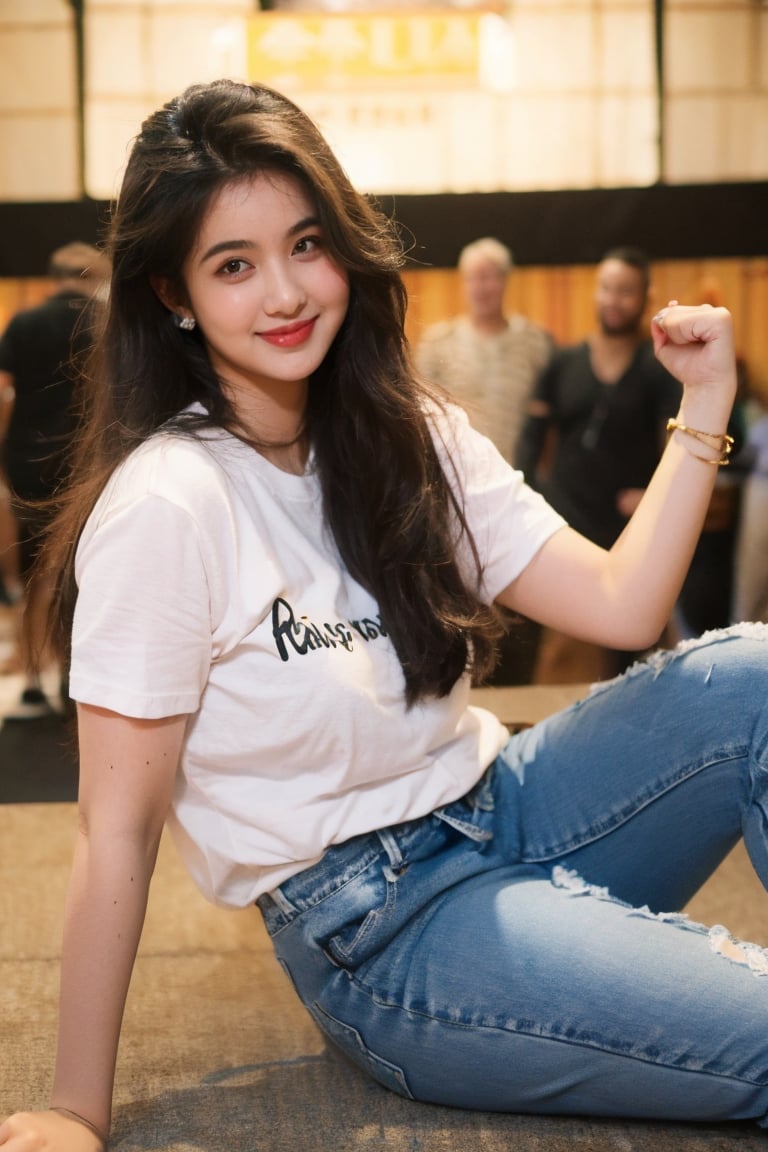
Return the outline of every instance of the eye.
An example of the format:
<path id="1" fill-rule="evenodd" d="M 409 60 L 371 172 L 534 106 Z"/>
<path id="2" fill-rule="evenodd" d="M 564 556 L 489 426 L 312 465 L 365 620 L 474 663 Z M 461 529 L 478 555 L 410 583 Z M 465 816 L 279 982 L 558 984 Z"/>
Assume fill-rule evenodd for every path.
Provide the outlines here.
<path id="1" fill-rule="evenodd" d="M 247 262 L 239 258 L 231 258 L 224 263 L 219 270 L 220 274 L 226 277 L 235 277 L 246 271 L 249 266 Z"/>
<path id="2" fill-rule="evenodd" d="M 319 251 L 322 246 L 322 238 L 317 235 L 308 235 L 300 238 L 296 243 L 294 247 L 294 253 L 300 256 L 305 255 L 311 255 Z"/>

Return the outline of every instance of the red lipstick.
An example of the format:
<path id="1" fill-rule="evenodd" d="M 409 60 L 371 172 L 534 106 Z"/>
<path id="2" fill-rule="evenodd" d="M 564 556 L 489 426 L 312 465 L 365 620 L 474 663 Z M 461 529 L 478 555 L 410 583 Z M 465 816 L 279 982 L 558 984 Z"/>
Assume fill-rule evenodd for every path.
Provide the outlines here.
<path id="1" fill-rule="evenodd" d="M 299 346 L 309 339 L 313 331 L 316 318 L 291 324 L 259 333 L 260 338 L 273 346 L 290 348 Z"/>

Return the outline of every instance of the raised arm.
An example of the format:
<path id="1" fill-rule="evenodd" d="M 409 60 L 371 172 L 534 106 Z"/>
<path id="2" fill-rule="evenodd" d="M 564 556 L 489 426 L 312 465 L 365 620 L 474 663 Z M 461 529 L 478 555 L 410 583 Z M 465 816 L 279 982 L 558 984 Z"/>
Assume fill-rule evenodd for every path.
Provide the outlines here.
<path id="1" fill-rule="evenodd" d="M 679 430 L 672 433 L 661 461 L 632 518 L 610 551 L 602 550 L 568 528 L 554 534 L 516 581 L 498 596 L 499 602 L 540 622 L 583 639 L 616 648 L 639 649 L 655 643 L 668 620 L 687 571 L 704 519 L 725 445 L 723 439 L 736 391 L 736 372 L 731 315 L 723 308 L 672 305 L 653 318 L 652 331 L 657 358 L 684 385 L 678 424 L 712 435 L 704 441 Z"/>
<path id="2" fill-rule="evenodd" d="M 67 901 L 63 941 L 58 1052 L 51 1108 L 44 1112 L 15 1114 L 0 1127 L 0 1144 L 5 1151 L 92 1152 L 105 1146 L 99 1135 L 109 1132 L 115 1063 L 124 1006 L 145 915 L 148 891 L 164 821 L 168 810 L 186 722 L 186 716 L 151 721 L 131 719 L 100 709 L 79 705 L 80 787 L 77 842 Z"/>

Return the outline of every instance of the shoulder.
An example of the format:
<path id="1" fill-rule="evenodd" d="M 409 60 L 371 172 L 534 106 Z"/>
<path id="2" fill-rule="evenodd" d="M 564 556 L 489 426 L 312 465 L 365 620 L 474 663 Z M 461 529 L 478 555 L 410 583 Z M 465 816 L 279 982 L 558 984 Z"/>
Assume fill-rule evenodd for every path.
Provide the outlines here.
<path id="1" fill-rule="evenodd" d="M 681 387 L 677 380 L 661 363 L 655 354 L 652 342 L 644 339 L 638 347 L 634 365 L 635 369 L 664 392 L 671 390 L 673 391 Z"/>
<path id="2" fill-rule="evenodd" d="M 547 374 L 557 375 L 573 368 L 580 368 L 590 363 L 589 346 L 585 340 L 576 344 L 564 346 L 555 346 L 546 369 Z"/>
<path id="3" fill-rule="evenodd" d="M 54 294 L 33 307 L 23 309 L 15 313 L 10 320 L 6 329 L 6 333 L 23 333 L 30 332 L 50 324 L 52 319 L 62 313 L 71 311 L 71 306 L 68 298 L 60 295 Z M 84 299 L 76 296 L 77 300 Z"/>
<path id="4" fill-rule="evenodd" d="M 35 326 L 40 312 L 40 306 L 32 309 L 26 309 L 15 313 L 8 322 L 2 334 L 2 343 L 7 344 L 21 336 Z"/>
<path id="5" fill-rule="evenodd" d="M 430 400 L 427 404 L 425 411 L 427 422 L 437 454 L 448 475 L 458 476 L 462 483 L 466 483 L 469 476 L 487 468 L 495 458 L 502 459 L 490 439 L 474 427 L 465 409 L 449 400 L 442 401 Z"/>
<path id="6" fill-rule="evenodd" d="M 517 338 L 525 339 L 533 343 L 549 346 L 554 345 L 554 339 L 546 329 L 520 314 L 515 313 L 507 317 L 508 331 Z"/>
<path id="7" fill-rule="evenodd" d="M 652 342 L 649 340 L 642 340 L 638 346 L 635 359 L 635 363 L 646 371 L 652 372 L 660 376 L 669 374 L 657 358 L 654 351 Z"/>
<path id="8" fill-rule="evenodd" d="M 169 587 L 176 587 L 176 569 L 209 581 L 225 568 L 237 549 L 238 507 L 236 489 L 229 476 L 239 474 L 240 468 L 229 469 L 220 454 L 229 441 L 213 442 L 188 435 L 157 433 L 136 449 L 114 470 L 89 516 L 78 542 L 76 572 L 78 584 L 95 573 L 112 572 L 115 580 L 126 571 L 137 572 L 144 583 L 148 566 L 162 574 Z"/>
<path id="9" fill-rule="evenodd" d="M 160 500 L 175 506 L 195 520 L 215 518 L 229 502 L 229 486 L 226 464 L 228 455 L 236 454 L 241 445 L 227 434 L 217 430 L 199 434 L 159 431 L 131 453 L 112 475 L 102 495 L 99 505 L 102 516 L 111 515 L 143 500 Z"/>
<path id="10" fill-rule="evenodd" d="M 37 348 L 39 341 L 49 339 L 51 333 L 59 330 L 63 324 L 71 328 L 82 310 L 78 302 L 73 308 L 71 298 L 55 295 L 33 307 L 16 312 L 9 321 L 0 339 L 0 344 L 4 347 L 18 346 L 22 350 L 32 345 Z M 73 298 L 85 304 L 84 298 L 78 296 Z"/>
<path id="11" fill-rule="evenodd" d="M 438 399 L 428 396 L 423 403 L 424 414 L 433 439 L 442 440 L 460 438 L 466 428 L 470 427 L 469 417 L 463 408 L 452 401 L 447 399 Z"/>
<path id="12" fill-rule="evenodd" d="M 0 369 L 15 375 L 18 369 L 19 362 L 23 355 L 23 351 L 29 339 L 27 335 L 30 328 L 28 321 L 29 311 L 17 313 L 10 319 L 0 338 Z"/>
<path id="13" fill-rule="evenodd" d="M 50 297 L 35 305 L 27 308 L 21 309 L 14 314 L 9 321 L 7 330 L 24 327 L 34 323 L 42 316 L 47 315 L 53 305 L 54 297 Z"/>
<path id="14" fill-rule="evenodd" d="M 454 317 L 449 319 L 436 322 L 426 327 L 420 339 L 421 345 L 434 345 L 451 340 L 461 328 L 461 317 Z"/>

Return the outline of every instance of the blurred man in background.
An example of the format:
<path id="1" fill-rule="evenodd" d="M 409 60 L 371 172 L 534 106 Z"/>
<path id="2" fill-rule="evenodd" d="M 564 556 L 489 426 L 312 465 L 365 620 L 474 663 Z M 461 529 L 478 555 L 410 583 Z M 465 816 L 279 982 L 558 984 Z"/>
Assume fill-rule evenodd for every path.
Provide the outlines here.
<path id="1" fill-rule="evenodd" d="M 552 352 L 553 342 L 548 333 L 519 314 L 507 314 L 504 305 L 505 294 L 512 266 L 512 253 L 497 239 L 487 237 L 475 241 L 461 250 L 458 265 L 466 311 L 461 315 L 442 321 L 427 328 L 416 349 L 416 364 L 427 380 L 440 384 L 468 413 L 473 425 L 493 441 L 506 460 L 512 461 L 527 402 L 534 384 Z"/>
<path id="2" fill-rule="evenodd" d="M 65 478 L 67 453 L 75 426 L 73 403 L 78 358 L 88 348 L 92 335 L 92 304 L 105 290 L 111 268 L 106 256 L 88 244 L 73 242 L 55 251 L 50 258 L 48 272 L 56 288 L 42 304 L 14 315 L 0 339 L 0 391 L 11 406 L 0 459 L 11 497 L 11 506 L 16 522 L 19 572 L 23 584 L 28 576 L 39 547 L 46 516 L 43 503 Z M 42 648 L 42 638 L 33 620 L 20 630 L 19 651 L 5 671 L 21 670 L 26 680 L 14 718 L 24 719 L 47 714 L 52 709 L 33 667 L 31 646 Z"/>
<path id="3" fill-rule="evenodd" d="M 680 384 L 657 362 L 644 323 L 650 288 L 650 268 L 647 256 L 637 248 L 623 247 L 608 251 L 597 267 L 594 297 L 596 328 L 582 343 L 558 350 L 534 387 L 515 462 L 533 486 L 539 488 L 573 528 L 603 547 L 610 549 L 635 509 L 664 449 L 666 421 L 677 414 L 681 396 Z M 544 629 L 533 679 L 538 683 L 562 683 L 603 679 L 619 673 L 636 654 L 609 652 Z"/>
<path id="4" fill-rule="evenodd" d="M 509 314 L 505 308 L 505 296 L 513 264 L 511 249 L 493 237 L 480 238 L 462 249 L 458 262 L 465 312 L 428 327 L 416 348 L 416 364 L 424 377 L 442 386 L 450 396 L 466 410 L 474 427 L 490 438 L 505 459 L 512 464 L 530 393 L 538 376 L 552 354 L 554 343 L 548 332 L 519 314 Z M 491 684 L 529 683 L 538 642 L 539 626 L 515 619 L 501 645 L 499 662 Z"/>

